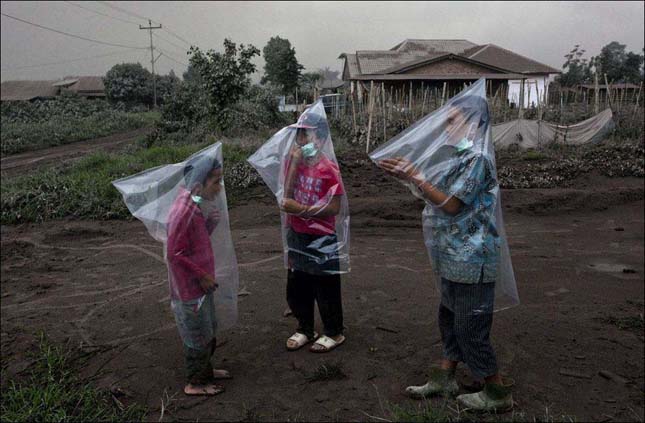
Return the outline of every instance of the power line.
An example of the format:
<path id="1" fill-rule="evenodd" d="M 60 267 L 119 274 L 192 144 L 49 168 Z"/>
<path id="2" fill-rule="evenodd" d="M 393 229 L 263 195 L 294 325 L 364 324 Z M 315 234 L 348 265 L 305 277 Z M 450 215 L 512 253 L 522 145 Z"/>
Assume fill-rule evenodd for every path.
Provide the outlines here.
<path id="1" fill-rule="evenodd" d="M 113 5 L 106 1 L 100 1 L 100 3 L 126 14 L 140 19 L 149 20 L 157 24 L 161 24 L 160 22 L 147 17 L 142 16 L 135 13 L 127 10 L 123 8 Z M 185 43 L 189 46 L 195 45 L 195 43 L 192 43 L 166 27 L 162 28 L 162 29 L 177 39 Z"/>
<path id="2" fill-rule="evenodd" d="M 70 1 L 66 1 L 64 2 L 93 13 L 97 15 L 103 16 L 112 19 L 120 21 L 125 23 L 138 25 L 139 23 L 140 22 L 136 22 L 125 19 L 120 18 L 103 13 L 86 7 L 79 4 L 74 3 Z"/>
<path id="3" fill-rule="evenodd" d="M 144 20 L 144 21 L 151 20 L 150 18 L 139 15 L 135 13 L 122 8 L 115 5 L 113 5 L 106 1 L 99 1 L 99 3 L 103 4 L 115 10 L 120 11 L 120 12 L 133 17 Z M 159 22 L 152 21 L 158 24 Z"/>
<path id="4" fill-rule="evenodd" d="M 136 50 L 132 48 L 127 49 L 119 51 L 105 54 L 85 57 L 67 60 L 66 61 L 54 62 L 22 66 L 10 68 L 2 68 L 3 71 L 17 70 L 45 66 L 63 64 L 81 61 L 88 59 L 98 58 L 111 56 L 134 50 Z"/>
<path id="5" fill-rule="evenodd" d="M 163 56 L 177 63 L 187 67 L 190 65 L 186 63 L 174 58 L 166 53 L 166 52 L 158 48 L 156 49 L 159 50 Z"/>
<path id="6" fill-rule="evenodd" d="M 170 31 L 167 27 L 163 29 L 171 35 L 187 44 L 188 46 L 192 46 L 194 44 L 187 41 L 186 40 L 175 33 L 171 31 Z"/>
<path id="7" fill-rule="evenodd" d="M 64 35 L 75 38 L 99 44 L 120 47 L 135 49 L 147 49 L 147 47 L 140 47 L 120 44 L 101 41 L 84 37 L 58 30 L 48 27 L 31 22 L 9 15 L 0 12 L 1 15 L 36 27 L 47 30 Z"/>
<path id="8" fill-rule="evenodd" d="M 186 53 L 188 50 L 183 47 L 176 44 L 167 39 L 164 38 L 156 34 L 153 34 L 153 37 L 160 39 L 174 46 L 179 49 L 182 53 Z"/>

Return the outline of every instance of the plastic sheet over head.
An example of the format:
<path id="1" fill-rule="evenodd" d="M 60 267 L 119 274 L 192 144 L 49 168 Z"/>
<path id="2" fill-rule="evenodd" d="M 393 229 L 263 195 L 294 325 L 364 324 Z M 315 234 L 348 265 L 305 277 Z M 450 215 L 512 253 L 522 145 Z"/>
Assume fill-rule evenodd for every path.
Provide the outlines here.
<path id="1" fill-rule="evenodd" d="M 480 79 L 447 102 L 443 107 L 424 117 L 370 154 L 370 158 L 378 165 L 395 162 L 400 181 L 406 185 L 414 195 L 427 203 L 422 216 L 425 241 L 442 297 L 442 303 L 449 308 L 453 307 L 457 290 L 468 290 L 471 313 L 488 313 L 517 305 L 519 298 L 503 223 L 500 192 L 496 171 L 495 155 L 492 137 L 489 110 L 485 95 L 485 79 Z M 430 202 L 424 189 L 437 190 L 441 195 L 441 202 Z M 449 203 L 458 205 L 458 209 L 448 208 Z M 442 279 L 451 281 L 451 284 L 442 283 Z M 494 299 L 491 293 L 494 283 Z"/>
<path id="2" fill-rule="evenodd" d="M 237 320 L 238 267 L 230 230 L 223 171 L 222 144 L 217 143 L 196 153 L 183 162 L 161 166 L 113 182 L 133 216 L 142 221 L 153 238 L 163 243 L 165 261 L 167 265 L 171 303 L 184 343 L 194 348 L 201 348 L 210 341 L 216 326 L 220 331 L 232 327 Z M 198 321 L 202 321 L 201 327 L 194 324 Z M 217 287 L 212 286 L 213 279 Z"/>
<path id="3" fill-rule="evenodd" d="M 349 272 L 349 215 L 347 199 L 332 141 L 322 99 L 320 99 L 303 112 L 296 123 L 283 128 L 275 134 L 247 160 L 259 173 L 276 198 L 281 211 L 282 235 L 286 268 L 313 274 L 336 274 Z"/>

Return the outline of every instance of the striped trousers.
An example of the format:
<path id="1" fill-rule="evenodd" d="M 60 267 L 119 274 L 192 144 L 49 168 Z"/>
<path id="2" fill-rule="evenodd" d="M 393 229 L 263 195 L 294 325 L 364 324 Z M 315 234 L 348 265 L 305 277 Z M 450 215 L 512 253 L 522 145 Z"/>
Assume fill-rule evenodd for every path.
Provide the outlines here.
<path id="1" fill-rule="evenodd" d="M 493 309 L 495 293 L 495 283 L 482 283 L 472 284 L 458 283 L 442 278 L 441 283 L 441 292 L 442 296 L 438 319 L 443 346 L 444 357 L 449 360 L 463 362 L 468 366 L 475 378 L 480 379 L 496 374 L 498 370 L 496 356 L 490 341 L 490 334 L 493 318 Z"/>

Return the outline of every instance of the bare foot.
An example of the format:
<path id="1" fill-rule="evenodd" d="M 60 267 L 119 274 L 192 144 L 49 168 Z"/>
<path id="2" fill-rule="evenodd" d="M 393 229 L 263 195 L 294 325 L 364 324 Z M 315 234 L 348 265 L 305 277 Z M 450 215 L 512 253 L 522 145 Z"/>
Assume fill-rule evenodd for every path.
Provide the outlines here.
<path id="1" fill-rule="evenodd" d="M 232 377 L 228 371 L 223 369 L 213 369 L 213 377 L 216 379 L 231 379 Z"/>
<path id="2" fill-rule="evenodd" d="M 184 389 L 184 394 L 191 396 L 213 396 L 218 394 L 224 392 L 224 387 L 220 385 L 215 384 L 199 385 L 187 384 Z"/>

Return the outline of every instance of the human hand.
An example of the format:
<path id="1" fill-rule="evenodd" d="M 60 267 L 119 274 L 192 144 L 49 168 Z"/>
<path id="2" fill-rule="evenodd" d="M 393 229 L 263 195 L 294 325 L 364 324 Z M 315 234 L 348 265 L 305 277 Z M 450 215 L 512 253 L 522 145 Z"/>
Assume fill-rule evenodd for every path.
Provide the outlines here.
<path id="1" fill-rule="evenodd" d="M 280 205 L 280 209 L 285 212 L 291 214 L 301 214 L 307 208 L 293 199 L 283 199 Z"/>
<path id="2" fill-rule="evenodd" d="M 302 150 L 300 146 L 296 143 L 294 143 L 291 149 L 290 154 L 290 161 L 292 165 L 300 162 L 302 158 Z"/>
<path id="3" fill-rule="evenodd" d="M 421 175 L 419 172 L 409 160 L 399 157 L 396 158 L 384 159 L 378 162 L 377 165 L 381 168 L 387 173 L 397 178 L 404 180 L 412 180 L 417 178 Z"/>
<path id="4" fill-rule="evenodd" d="M 206 274 L 200 278 L 199 281 L 201 288 L 206 292 L 208 292 L 212 290 L 215 290 L 219 285 L 211 275 Z"/>

